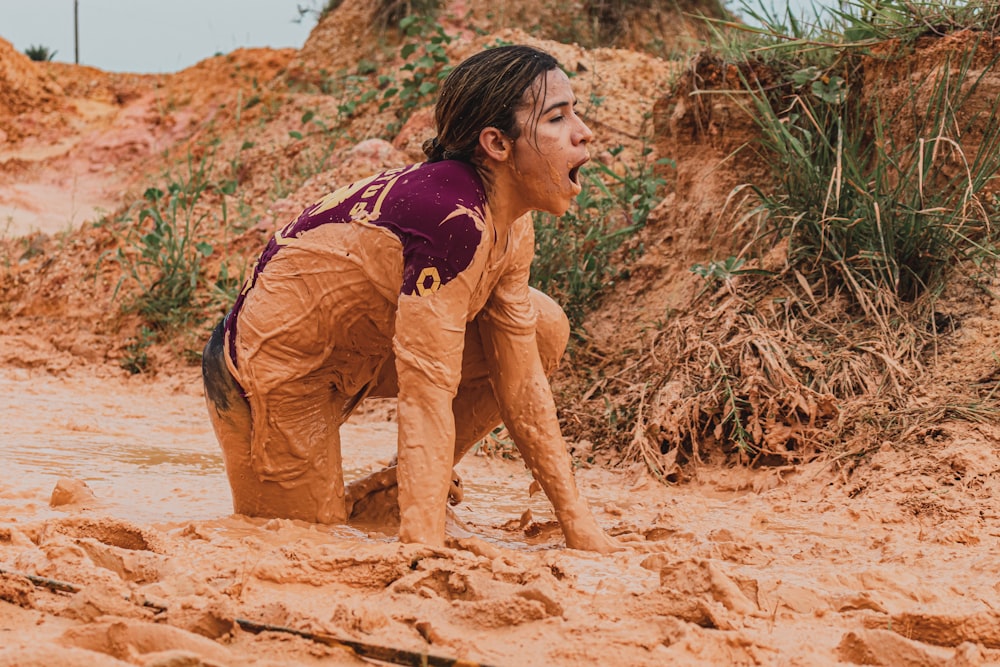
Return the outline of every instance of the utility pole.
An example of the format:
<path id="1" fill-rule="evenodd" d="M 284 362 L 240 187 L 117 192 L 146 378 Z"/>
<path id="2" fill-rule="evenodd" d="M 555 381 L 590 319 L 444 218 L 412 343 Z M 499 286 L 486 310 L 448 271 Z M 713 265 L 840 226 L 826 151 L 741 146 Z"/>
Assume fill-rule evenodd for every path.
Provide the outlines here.
<path id="1" fill-rule="evenodd" d="M 74 0 L 74 42 L 75 60 L 75 64 L 79 64 L 79 23 L 78 0 Z"/>

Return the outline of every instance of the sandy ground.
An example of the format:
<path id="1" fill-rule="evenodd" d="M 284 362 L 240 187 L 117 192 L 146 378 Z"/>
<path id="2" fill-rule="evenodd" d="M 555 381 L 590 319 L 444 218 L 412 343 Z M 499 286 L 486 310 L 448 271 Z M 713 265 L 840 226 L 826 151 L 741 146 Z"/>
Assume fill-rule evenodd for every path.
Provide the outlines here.
<path id="1" fill-rule="evenodd" d="M 273 226 L 334 183 L 369 173 L 404 154 L 366 156 L 358 150 L 278 200 L 272 187 L 310 148 L 288 138 L 308 109 L 333 116 L 337 98 L 267 88 L 286 66 L 316 73 L 334 55 L 359 59 L 344 37 L 363 33 L 345 21 L 325 21 L 300 53 L 261 50 L 214 58 L 170 78 L 125 77 L 66 66 L 35 67 L 0 38 L 0 239 L 7 249 L 0 272 L 0 564 L 0 666 L 359 665 L 362 655 L 400 664 L 567 665 L 1000 665 L 1000 440 L 995 424 L 942 420 L 899 442 L 879 442 L 794 467 L 753 469 L 687 464 L 675 485 L 663 485 L 644 471 L 590 458 L 590 444 L 575 443 L 578 482 L 603 527 L 623 542 L 625 551 L 605 557 L 565 549 L 550 508 L 519 460 L 471 455 L 459 465 L 466 492 L 448 524 L 456 546 L 445 550 L 398 544 L 391 526 L 330 527 L 233 516 L 222 464 L 205 412 L 197 368 L 163 362 L 154 376 L 126 377 L 118 366 L 123 347 L 139 328 L 110 296 L 118 276 L 94 265 L 111 244 L 107 230 L 68 230 L 135 200 L 121 193 L 160 182 L 158 155 L 168 146 L 190 151 L 219 132 L 243 162 L 230 162 L 244 194 L 246 233 L 230 241 L 236 254 L 250 255 Z M 633 52 L 586 52 L 574 45 L 553 45 L 561 60 L 575 65 L 580 97 L 604 147 L 638 140 L 656 91 L 665 89 L 674 66 Z M 706 195 L 700 209 L 676 219 L 689 226 L 650 246 L 643 267 L 654 289 L 635 289 L 649 311 L 665 312 L 670 284 L 690 263 L 668 272 L 670 257 L 732 186 L 707 154 L 680 174 Z M 941 351 L 959 371 L 943 383 L 996 387 L 997 313 L 970 299 L 955 307 L 959 345 Z M 391 412 L 379 408 L 347 424 L 343 435 L 348 480 L 385 465 L 396 444 Z M 402 127 L 394 148 L 405 152 L 427 130 L 426 120 Z M 609 313 L 605 327 L 627 330 L 630 320 Z M 711 140 L 744 141 L 731 128 Z M 281 628 L 256 633 L 251 622 Z M 690 154 L 711 153 L 701 144 L 691 144 Z"/>
<path id="2" fill-rule="evenodd" d="M 996 532 L 936 525 L 901 513 L 893 503 L 851 498 L 832 466 L 819 464 L 780 471 L 715 470 L 676 487 L 664 486 L 640 471 L 582 465 L 576 474 L 602 525 L 626 544 L 626 551 L 608 558 L 565 549 L 543 496 L 529 497 L 530 476 L 519 461 L 472 455 L 457 468 L 465 481 L 465 501 L 454 510 L 449 532 L 457 538 L 476 537 L 469 548 L 436 550 L 399 544 L 392 533 L 361 527 L 326 527 L 232 516 L 221 461 L 208 425 L 196 374 L 155 380 L 16 369 L 0 371 L 0 392 L 11 398 L 0 426 L 0 570 L 0 665 L 69 664 L 359 664 L 352 652 L 281 631 L 256 634 L 238 627 L 237 618 L 395 650 L 464 660 L 493 665 L 666 664 L 986 664 L 998 656 L 1000 629 Z M 373 413 L 346 426 L 344 444 L 349 479 L 383 465 L 393 451 L 395 426 Z M 45 580 L 72 584 L 78 592 L 51 591 Z"/>

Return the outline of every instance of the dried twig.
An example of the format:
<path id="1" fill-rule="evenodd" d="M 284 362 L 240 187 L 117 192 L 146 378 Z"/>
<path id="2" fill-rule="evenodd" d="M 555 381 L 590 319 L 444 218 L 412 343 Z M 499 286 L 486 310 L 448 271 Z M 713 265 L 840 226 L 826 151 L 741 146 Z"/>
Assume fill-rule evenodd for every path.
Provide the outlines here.
<path id="1" fill-rule="evenodd" d="M 237 617 L 236 622 L 243 630 L 257 634 L 264 632 L 275 632 L 291 634 L 328 646 L 348 648 L 361 657 L 399 665 L 442 667 L 489 667 L 483 663 L 444 657 L 418 652 L 374 645 L 363 642 L 338 638 L 326 634 L 302 631 L 286 627 L 259 623 Z"/>
<path id="2" fill-rule="evenodd" d="M 74 593 L 80 592 L 82 588 L 76 584 L 39 576 L 6 569 L 0 568 L 0 575 L 9 575 L 24 578 L 37 587 L 44 588 L 55 592 Z M 145 607 L 150 608 L 159 612 L 165 611 L 166 607 L 157 603 L 144 599 L 141 604 Z M 125 596 L 125 600 L 131 600 L 130 596 Z"/>
<path id="3" fill-rule="evenodd" d="M 238 617 L 235 621 L 243 630 L 256 634 L 264 632 L 275 632 L 291 634 L 328 646 L 345 648 L 350 650 L 360 657 L 400 665 L 419 667 L 490 667 L 484 663 L 432 655 L 426 653 L 376 645 L 354 640 L 339 638 L 328 634 L 308 632 L 281 626 L 260 623 Z M 76 584 L 0 568 L 0 575 L 11 575 L 25 578 L 36 586 L 58 592 L 71 593 L 81 592 L 82 588 Z M 167 607 L 144 600 L 143 605 L 165 612 Z"/>

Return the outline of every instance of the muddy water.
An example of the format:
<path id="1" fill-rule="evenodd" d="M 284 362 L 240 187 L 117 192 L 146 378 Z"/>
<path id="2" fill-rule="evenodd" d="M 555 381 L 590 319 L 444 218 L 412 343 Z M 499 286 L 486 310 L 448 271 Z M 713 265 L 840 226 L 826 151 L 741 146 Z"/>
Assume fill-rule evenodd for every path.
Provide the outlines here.
<path id="1" fill-rule="evenodd" d="M 0 484 L 6 504 L 19 501 L 45 515 L 62 513 L 47 506 L 58 479 L 66 477 L 86 482 L 96 497 L 94 506 L 123 518 L 142 522 L 207 518 L 232 512 L 221 459 L 202 418 L 193 409 L 196 397 L 177 392 L 182 401 L 156 395 L 142 379 L 104 381 L 99 391 L 96 382 L 70 377 L 56 379 L 22 370 L 0 372 L 0 391 L 6 398 L 0 423 Z"/>
<path id="2" fill-rule="evenodd" d="M 225 517 L 232 513 L 231 498 L 220 453 L 206 415 L 197 376 L 167 384 L 136 378 L 55 377 L 21 369 L 0 369 L 0 394 L 6 397 L 0 416 L 0 512 L 12 515 L 23 509 L 42 518 L 64 515 L 70 508 L 48 507 L 52 492 L 61 477 L 84 481 L 96 498 L 86 504 L 89 508 L 137 523 L 169 523 Z M 529 477 L 507 462 L 491 476 L 488 461 L 470 461 L 459 469 L 477 468 L 465 486 L 467 502 L 454 510 L 454 519 L 489 526 L 517 520 L 529 509 L 535 522 L 552 520 L 551 506 L 541 493 L 528 496 Z M 348 482 L 384 465 L 395 451 L 396 431 L 393 423 L 347 423 L 343 428 L 345 476 Z"/>
<path id="3" fill-rule="evenodd" d="M 166 554 L 178 564 L 161 569 L 150 593 L 162 596 L 189 589 L 191 577 L 204 576 L 216 588 L 248 577 L 226 563 L 260 563 L 240 603 L 256 618 L 278 604 L 292 612 L 274 617 L 283 624 L 303 618 L 330 619 L 330 589 L 363 618 L 373 595 L 406 618 L 430 618 L 437 642 L 450 642 L 450 653 L 466 649 L 471 631 L 479 648 L 497 664 L 593 664 L 597 654 L 604 664 L 833 664 L 871 660 L 869 653 L 883 651 L 882 664 L 1000 664 L 1000 614 L 998 532 L 983 516 L 996 516 L 996 494 L 980 495 L 967 512 L 921 517 L 903 508 L 913 506 L 906 456 L 887 449 L 875 457 L 881 474 L 871 492 L 851 499 L 825 463 L 785 471 L 708 468 L 678 487 L 665 487 L 638 471 L 582 466 L 575 477 L 602 525 L 627 546 L 610 558 L 566 550 L 543 494 L 529 495 L 530 477 L 521 462 L 470 456 L 457 467 L 465 482 L 465 501 L 452 510 L 451 534 L 472 534 L 492 543 L 500 555 L 479 560 L 461 551 L 411 572 L 413 549 L 398 547 L 392 530 L 382 531 L 233 517 L 223 466 L 207 421 L 197 375 L 157 380 L 2 369 L 0 383 L 0 528 L 26 527 L 40 519 L 103 517 L 159 527 Z M 0 564 L 74 582 L 107 573 L 54 546 L 35 534 L 43 551 L 25 538 L 0 541 Z M 387 463 L 395 448 L 395 425 L 373 414 L 345 425 L 343 443 L 348 480 Z M 52 489 L 61 476 L 86 482 L 97 498 L 88 508 L 48 507 Z M 521 585 L 529 599 L 546 599 L 563 614 L 534 623 L 507 618 L 517 604 L 505 595 Z M 957 442 L 948 454 L 971 470 L 982 444 Z M 381 619 L 386 643 L 405 643 L 413 630 L 404 623 Z M 400 564 L 405 581 L 387 591 L 380 577 Z M 440 583 L 433 593 L 405 587 L 411 578 Z M 527 646 L 544 660 L 525 662 L 512 646 Z M 920 660 L 899 661 L 905 651 L 915 651 Z M 473 592 L 484 599 L 449 600 Z M 996 464 L 984 458 L 983 478 Z M 187 564 L 195 556 L 205 574 Z M 38 633 L 32 616 L 24 627 Z"/>
<path id="4" fill-rule="evenodd" d="M 5 397 L 0 424 L 0 505 L 6 513 L 19 506 L 36 510 L 43 516 L 63 513 L 47 506 L 53 490 L 60 477 L 84 481 L 97 498 L 93 508 L 136 522 L 168 522 L 214 518 L 231 514 L 231 501 L 221 457 L 205 413 L 199 386 L 193 381 L 168 386 L 152 385 L 141 378 L 100 380 L 75 377 L 55 378 L 22 370 L 0 370 L 0 393 Z M 392 445 L 393 431 L 379 426 L 345 425 L 345 440 L 377 443 L 376 451 Z M 362 475 L 367 469 L 358 466 L 346 471 L 349 479 Z"/>

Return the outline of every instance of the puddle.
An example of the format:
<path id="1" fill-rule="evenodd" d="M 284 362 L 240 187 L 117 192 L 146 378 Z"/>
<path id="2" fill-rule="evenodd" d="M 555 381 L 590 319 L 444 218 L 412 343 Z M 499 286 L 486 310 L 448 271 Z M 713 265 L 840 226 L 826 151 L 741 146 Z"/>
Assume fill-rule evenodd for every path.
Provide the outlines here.
<path id="1" fill-rule="evenodd" d="M 136 523 L 162 524 L 225 519 L 232 516 L 232 501 L 221 456 L 206 413 L 197 375 L 173 384 L 136 378 L 55 377 L 44 373 L 0 369 L 0 392 L 9 397 L 0 418 L 0 517 L 47 519 L 80 510 L 48 506 L 52 492 L 61 477 L 85 481 L 98 500 L 87 512 L 105 514 Z M 454 533 L 468 532 L 488 540 L 525 549 L 550 548 L 557 532 L 551 505 L 541 491 L 529 496 L 530 475 L 522 463 L 470 455 L 457 466 L 465 487 L 464 501 L 452 509 Z M 396 451 L 396 424 L 383 421 L 366 422 L 363 418 L 342 426 L 342 443 L 347 483 L 384 466 Z M 539 530 L 524 534 L 522 522 Z"/>
<path id="2" fill-rule="evenodd" d="M 94 509 L 129 521 L 154 523 L 215 519 L 232 514 L 232 502 L 221 457 L 197 385 L 190 383 L 179 391 L 139 379 L 58 377 L 18 370 L 0 370 L 0 392 L 7 398 L 0 419 L 0 514 L 23 516 L 26 510 L 40 518 L 65 515 L 65 511 L 47 505 L 58 479 L 68 477 L 83 481 L 92 489 L 99 503 Z M 393 425 L 348 425 L 343 426 L 347 481 L 368 473 L 381 460 L 388 459 L 396 444 Z"/>

